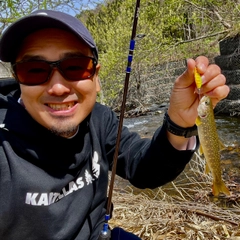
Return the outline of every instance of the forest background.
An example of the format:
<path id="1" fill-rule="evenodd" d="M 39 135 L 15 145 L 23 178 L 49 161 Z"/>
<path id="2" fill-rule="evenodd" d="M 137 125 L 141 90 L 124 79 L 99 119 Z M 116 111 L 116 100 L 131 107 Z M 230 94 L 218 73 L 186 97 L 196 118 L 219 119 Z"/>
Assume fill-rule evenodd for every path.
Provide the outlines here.
<path id="1" fill-rule="evenodd" d="M 154 71 L 155 67 L 166 62 L 177 61 L 202 55 L 212 58 L 213 57 L 219 55 L 219 42 L 226 38 L 238 35 L 240 28 L 240 0 L 234 0 L 141 0 L 140 7 L 137 30 L 137 36 L 143 36 L 143 38 L 137 37 L 132 66 L 132 70 L 130 81 L 131 86 L 138 88 L 141 84 L 141 75 Z M 126 66 L 135 8 L 135 0 L 65 0 L 0 0 L 0 34 L 13 22 L 20 17 L 38 9 L 52 9 L 70 13 L 72 15 L 82 20 L 93 36 L 98 47 L 99 55 L 99 61 L 101 65 L 100 77 L 102 86 L 102 90 L 99 96 L 99 101 L 115 109 L 120 104 L 116 100 L 122 92 Z M 138 104 L 144 104 L 143 100 Z"/>

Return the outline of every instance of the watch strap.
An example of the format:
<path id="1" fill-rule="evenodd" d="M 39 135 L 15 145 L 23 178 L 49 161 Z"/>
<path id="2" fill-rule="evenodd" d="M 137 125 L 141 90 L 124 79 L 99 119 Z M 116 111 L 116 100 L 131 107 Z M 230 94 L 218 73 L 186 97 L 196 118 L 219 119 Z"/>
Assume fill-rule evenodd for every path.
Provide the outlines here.
<path id="1" fill-rule="evenodd" d="M 189 138 L 193 136 L 197 136 L 198 134 L 197 126 L 195 125 L 191 127 L 185 128 L 179 126 L 172 121 L 169 116 L 167 112 L 166 112 L 164 116 L 163 122 L 163 126 L 165 126 L 167 131 L 168 131 L 173 134 L 178 136 L 182 136 L 186 138 Z"/>

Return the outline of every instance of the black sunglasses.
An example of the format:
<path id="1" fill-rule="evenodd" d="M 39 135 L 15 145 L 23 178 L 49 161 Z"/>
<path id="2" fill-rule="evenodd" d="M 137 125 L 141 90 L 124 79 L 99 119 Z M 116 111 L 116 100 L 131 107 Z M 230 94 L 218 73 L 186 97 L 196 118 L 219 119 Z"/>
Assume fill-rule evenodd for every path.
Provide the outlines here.
<path id="1" fill-rule="evenodd" d="M 97 62 L 96 58 L 85 56 L 81 56 L 77 57 L 69 57 L 61 59 L 57 61 L 33 60 L 20 61 L 13 64 L 12 65 L 13 74 L 18 82 L 25 85 L 30 85 L 30 86 L 43 84 L 49 80 L 52 74 L 54 68 L 57 68 L 58 70 L 65 79 L 69 81 L 75 81 L 87 79 L 91 78 L 95 74 Z"/>

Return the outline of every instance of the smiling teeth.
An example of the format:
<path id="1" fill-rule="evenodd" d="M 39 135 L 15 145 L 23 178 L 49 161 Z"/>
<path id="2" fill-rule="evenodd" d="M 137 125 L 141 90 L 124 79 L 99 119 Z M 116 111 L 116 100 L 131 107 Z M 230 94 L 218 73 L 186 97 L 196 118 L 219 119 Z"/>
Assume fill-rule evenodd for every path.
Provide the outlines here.
<path id="1" fill-rule="evenodd" d="M 74 103 L 68 103 L 64 104 L 48 104 L 49 107 L 55 110 L 59 111 L 63 110 L 67 110 L 71 109 L 74 105 Z"/>

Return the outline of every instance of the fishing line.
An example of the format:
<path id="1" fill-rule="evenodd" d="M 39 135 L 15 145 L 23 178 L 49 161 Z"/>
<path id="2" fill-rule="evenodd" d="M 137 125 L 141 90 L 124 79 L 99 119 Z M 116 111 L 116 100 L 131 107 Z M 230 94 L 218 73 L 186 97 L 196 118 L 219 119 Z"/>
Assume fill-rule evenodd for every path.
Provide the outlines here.
<path id="1" fill-rule="evenodd" d="M 126 70 L 126 74 L 124 84 L 123 100 L 122 101 L 119 120 L 117 137 L 116 142 L 116 146 L 113 159 L 113 162 L 111 178 L 109 188 L 108 199 L 104 225 L 98 240 L 106 239 L 110 239 L 111 237 L 111 232 L 109 229 L 108 221 L 110 220 L 110 217 L 112 209 L 112 196 L 113 190 L 116 171 L 117 161 L 120 142 L 122 129 L 123 125 L 123 121 L 126 103 L 129 81 L 131 70 L 131 66 L 133 58 L 133 54 L 135 45 L 136 31 L 139 13 L 140 5 L 140 0 L 136 0 L 136 3 L 134 16 L 132 29 L 132 33 L 130 42 L 128 58 L 128 62 Z"/>

